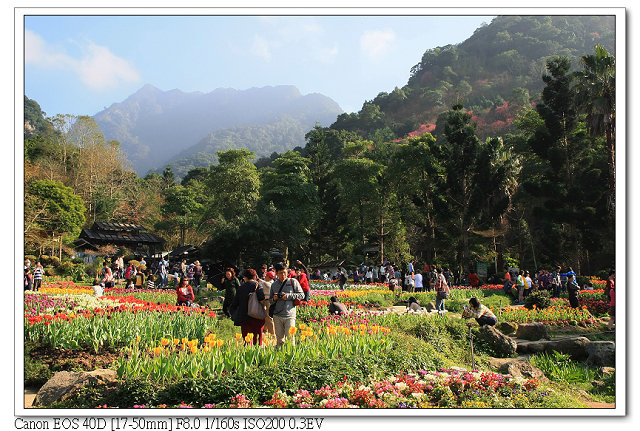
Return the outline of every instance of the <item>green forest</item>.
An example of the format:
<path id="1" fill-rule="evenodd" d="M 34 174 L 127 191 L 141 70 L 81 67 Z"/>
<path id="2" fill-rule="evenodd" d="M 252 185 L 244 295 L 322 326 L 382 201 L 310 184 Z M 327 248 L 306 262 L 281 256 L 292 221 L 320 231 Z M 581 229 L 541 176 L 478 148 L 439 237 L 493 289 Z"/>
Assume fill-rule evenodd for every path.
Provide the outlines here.
<path id="1" fill-rule="evenodd" d="M 530 269 L 572 266 L 578 274 L 596 275 L 615 266 L 615 62 L 613 17 L 499 17 L 461 44 L 429 49 L 410 71 L 407 85 L 364 102 L 360 112 L 341 114 L 330 127 L 317 126 L 306 133 L 306 146 L 255 160 L 255 153 L 238 147 L 218 152 L 215 165 L 190 169 L 182 179 L 169 168 L 140 178 L 132 171 L 117 141 L 107 141 L 96 122 L 89 116 L 58 115 L 47 118 L 36 101 L 25 96 L 24 195 L 24 237 L 26 254 L 71 256 L 70 244 L 81 230 L 98 220 L 140 224 L 167 240 L 166 249 L 186 244 L 199 245 L 210 260 L 252 265 L 272 261 L 275 256 L 311 262 L 339 259 L 347 266 L 388 260 L 402 265 L 410 260 L 468 270 L 480 262 L 487 263 L 490 275 L 506 265 Z"/>

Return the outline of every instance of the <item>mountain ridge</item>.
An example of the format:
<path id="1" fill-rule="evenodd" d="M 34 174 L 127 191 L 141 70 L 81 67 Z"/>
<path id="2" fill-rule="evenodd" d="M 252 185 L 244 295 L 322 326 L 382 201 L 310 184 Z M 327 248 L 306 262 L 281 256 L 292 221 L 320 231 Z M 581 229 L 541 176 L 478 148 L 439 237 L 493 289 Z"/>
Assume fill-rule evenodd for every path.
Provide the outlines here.
<path id="1" fill-rule="evenodd" d="M 188 93 L 178 89 L 163 91 L 150 84 L 146 84 L 122 102 L 118 102 L 93 116 L 108 140 L 118 140 L 139 175 L 163 167 L 177 155 L 195 145 L 214 132 L 231 128 L 263 126 L 279 121 L 284 114 L 290 116 L 304 128 L 310 129 L 316 124 L 329 125 L 343 111 L 335 101 L 319 93 L 301 94 L 297 87 L 290 85 L 255 87 L 244 90 L 229 88 L 218 88 L 206 93 L 198 91 Z M 305 132 L 300 132 L 294 146 L 303 144 Z M 251 150 L 261 154 L 259 142 Z"/>

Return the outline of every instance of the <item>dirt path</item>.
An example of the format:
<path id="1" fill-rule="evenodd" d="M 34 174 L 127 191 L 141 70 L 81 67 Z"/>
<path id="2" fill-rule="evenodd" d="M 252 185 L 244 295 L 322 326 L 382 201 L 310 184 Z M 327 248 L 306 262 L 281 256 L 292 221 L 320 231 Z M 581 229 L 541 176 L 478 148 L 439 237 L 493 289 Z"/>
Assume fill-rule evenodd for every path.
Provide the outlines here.
<path id="1" fill-rule="evenodd" d="M 610 403 L 590 402 L 584 402 L 589 408 L 602 409 L 614 409 L 615 407 L 615 403 Z"/>
<path id="2" fill-rule="evenodd" d="M 27 408 L 31 408 L 32 406 L 38 390 L 37 388 L 25 388 L 24 391 L 24 407 Z"/>

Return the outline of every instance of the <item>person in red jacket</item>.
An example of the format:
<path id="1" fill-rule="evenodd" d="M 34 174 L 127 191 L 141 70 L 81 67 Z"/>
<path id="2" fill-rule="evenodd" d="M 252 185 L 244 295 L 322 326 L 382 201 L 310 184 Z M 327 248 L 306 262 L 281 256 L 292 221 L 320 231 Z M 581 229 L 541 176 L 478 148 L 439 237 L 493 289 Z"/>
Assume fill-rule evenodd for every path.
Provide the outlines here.
<path id="1" fill-rule="evenodd" d="M 475 273 L 473 272 L 469 274 L 468 279 L 470 284 L 472 288 L 476 288 L 479 286 L 480 282 L 478 275 Z"/>
<path id="2" fill-rule="evenodd" d="M 182 277 L 176 289 L 177 293 L 177 306 L 185 306 L 189 307 L 193 304 L 194 298 L 194 293 L 192 288 L 187 277 Z"/>
<path id="3" fill-rule="evenodd" d="M 304 302 L 305 301 L 309 301 L 310 297 L 310 285 L 307 276 L 305 272 L 303 272 L 301 268 L 297 267 L 295 271 L 296 276 L 295 277 L 299 282 L 302 289 L 305 294 Z"/>

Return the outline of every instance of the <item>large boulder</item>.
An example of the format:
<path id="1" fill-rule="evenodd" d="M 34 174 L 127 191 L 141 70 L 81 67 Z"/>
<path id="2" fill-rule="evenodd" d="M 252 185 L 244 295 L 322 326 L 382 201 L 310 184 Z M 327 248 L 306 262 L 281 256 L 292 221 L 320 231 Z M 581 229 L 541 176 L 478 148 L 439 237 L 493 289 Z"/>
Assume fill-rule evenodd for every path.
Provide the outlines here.
<path id="1" fill-rule="evenodd" d="M 117 375 L 116 371 L 107 369 L 101 369 L 88 372 L 73 372 L 63 371 L 55 373 L 52 378 L 41 387 L 37 394 L 32 406 L 45 406 L 58 401 L 63 401 L 72 396 L 75 392 L 88 384 L 103 384 L 114 383 L 117 379 Z"/>
<path id="2" fill-rule="evenodd" d="M 586 348 L 587 354 L 588 352 L 587 364 L 605 367 L 615 367 L 615 342 L 609 341 L 591 341 Z"/>
<path id="3" fill-rule="evenodd" d="M 543 352 L 545 351 L 548 341 L 517 341 L 517 354 L 533 354 Z"/>
<path id="4" fill-rule="evenodd" d="M 510 322 L 502 322 L 495 327 L 501 332 L 506 335 L 510 335 L 514 333 L 516 330 L 518 326 L 517 324 Z"/>
<path id="5" fill-rule="evenodd" d="M 518 325 L 515 337 L 521 339 L 536 341 L 542 339 L 550 339 L 549 331 L 547 326 L 541 323 L 525 323 Z"/>
<path id="6" fill-rule="evenodd" d="M 553 340 L 546 343 L 545 350 L 546 352 L 555 351 L 570 355 L 573 360 L 585 360 L 589 355 L 587 351 L 587 346 L 591 343 L 589 339 L 585 337 L 576 337 L 574 338 L 568 338 L 557 340 Z"/>
<path id="7" fill-rule="evenodd" d="M 517 345 L 515 341 L 510 337 L 505 335 L 494 327 L 488 325 L 484 325 L 479 330 L 478 342 L 485 343 L 489 345 L 497 355 L 504 357 L 513 355 L 516 351 Z"/>
<path id="8" fill-rule="evenodd" d="M 503 374 L 508 374 L 514 377 L 533 378 L 541 380 L 545 380 L 547 379 L 543 372 L 529 363 L 524 361 L 511 361 L 504 364 L 499 368 L 499 372 Z"/>

